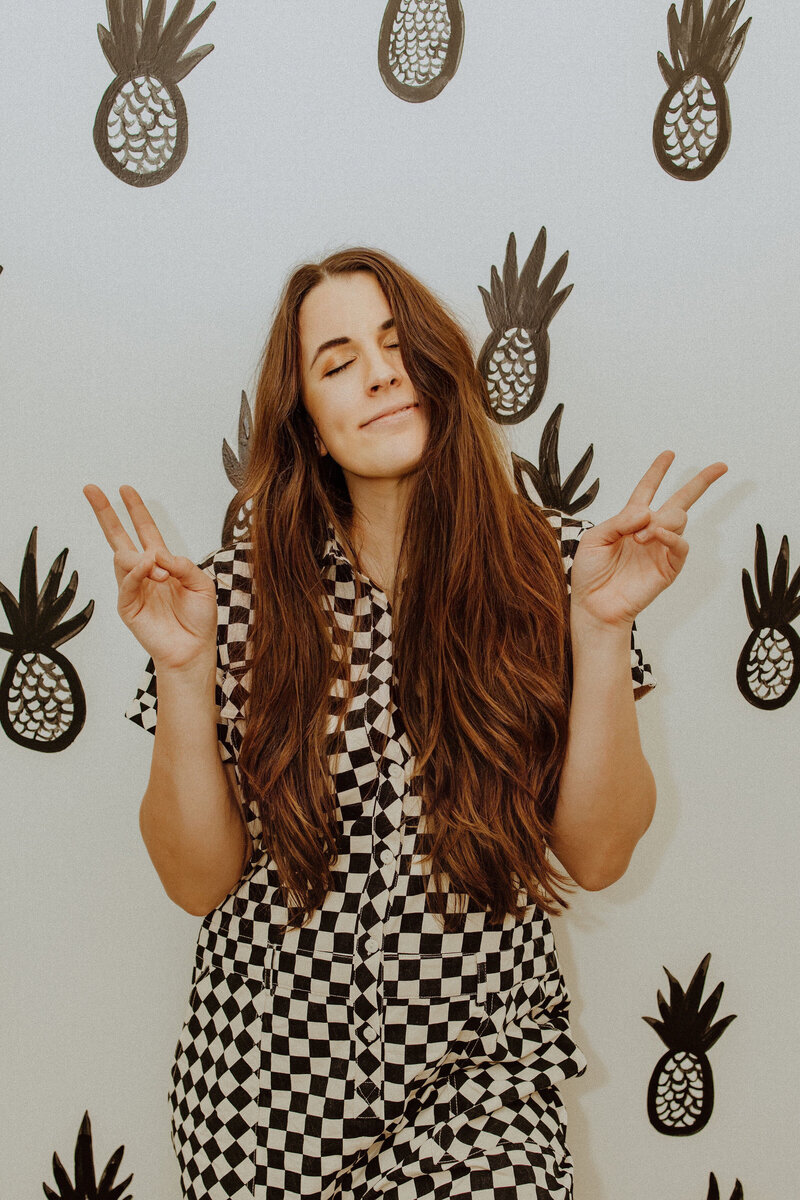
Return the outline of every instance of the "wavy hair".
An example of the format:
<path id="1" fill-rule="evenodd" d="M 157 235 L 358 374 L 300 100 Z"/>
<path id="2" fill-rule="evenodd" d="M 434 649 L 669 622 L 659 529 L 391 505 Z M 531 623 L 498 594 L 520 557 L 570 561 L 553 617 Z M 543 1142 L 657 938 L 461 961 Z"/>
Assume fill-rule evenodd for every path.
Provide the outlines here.
<path id="1" fill-rule="evenodd" d="M 460 923 L 460 913 L 448 910 L 447 891 L 469 894 L 494 923 L 523 916 L 519 887 L 548 914 L 570 906 L 555 886 L 573 882 L 548 861 L 547 844 L 566 747 L 572 676 L 567 586 L 557 536 L 539 506 L 516 490 L 508 450 L 467 336 L 446 305 L 397 261 L 375 249 L 354 246 L 295 268 L 285 283 L 259 363 L 249 458 L 237 500 L 250 505 L 249 555 L 254 593 L 250 656 L 239 667 L 251 670 L 249 709 L 239 761 L 243 795 L 260 813 L 263 843 L 275 861 L 291 926 L 304 926 L 329 892 L 338 855 L 333 780 L 328 758 L 328 699 L 336 678 L 344 681 L 339 730 L 352 692 L 348 672 L 338 667 L 331 643 L 347 663 L 351 640 L 332 615 L 320 564 L 329 521 L 353 564 L 353 509 L 341 466 L 315 448 L 313 423 L 302 401 L 298 314 L 305 295 L 325 278 L 356 270 L 373 272 L 394 315 L 403 365 L 430 417 L 427 444 L 411 478 L 392 609 L 396 696 L 415 759 L 415 779 L 425 820 L 426 903 L 449 931 Z"/>

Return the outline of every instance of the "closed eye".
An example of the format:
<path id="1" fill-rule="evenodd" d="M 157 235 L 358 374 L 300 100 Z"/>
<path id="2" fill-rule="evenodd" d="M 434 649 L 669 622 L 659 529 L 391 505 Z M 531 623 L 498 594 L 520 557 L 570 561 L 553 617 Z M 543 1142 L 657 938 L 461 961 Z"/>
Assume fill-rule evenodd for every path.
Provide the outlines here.
<path id="1" fill-rule="evenodd" d="M 354 360 L 349 360 L 338 367 L 326 372 L 324 378 L 338 373 L 347 367 Z M 389 348 L 399 348 L 399 343 L 394 343 L 386 347 Z"/>

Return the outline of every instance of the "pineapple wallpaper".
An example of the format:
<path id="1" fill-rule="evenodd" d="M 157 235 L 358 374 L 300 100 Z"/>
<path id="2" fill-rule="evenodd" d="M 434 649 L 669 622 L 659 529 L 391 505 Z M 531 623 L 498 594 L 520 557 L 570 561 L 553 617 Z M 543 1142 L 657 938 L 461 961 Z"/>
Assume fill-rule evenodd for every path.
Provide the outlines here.
<path id="1" fill-rule="evenodd" d="M 460 61 L 464 39 L 464 14 L 460 0 L 389 0 L 383 13 L 378 40 L 378 61 L 381 78 L 394 95 L 409 102 L 422 102 L 436 97 L 453 77 Z"/>
<path id="2" fill-rule="evenodd" d="M 659 787 L 656 813 L 623 878 L 600 893 L 579 890 L 552 926 L 572 1000 L 571 1025 L 590 1067 L 562 1087 L 579 1200 L 795 1200 L 800 1172 L 795 1125 L 800 1060 L 794 1035 L 800 968 L 796 882 L 800 568 L 789 553 L 800 528 L 800 492 L 792 485 L 800 418 L 796 402 L 800 164 L 794 146 L 800 13 L 789 1 L 621 0 L 614 7 L 451 0 L 239 0 L 233 5 L 181 0 L 29 0 L 4 21 L 4 241 L 0 317 L 4 498 L 0 562 L 0 713 L 3 791 L 6 1003 L 0 1193 L 90 1200 L 181 1200 L 167 1104 L 170 1060 L 185 1013 L 199 921 L 167 898 L 137 828 L 153 743 L 121 717 L 141 674 L 143 653 L 117 617 L 114 565 L 80 489 L 97 481 L 126 522 L 117 487 L 129 481 L 140 489 L 173 551 L 199 561 L 243 531 L 251 514 L 239 497 L 253 437 L 258 357 L 283 280 L 293 265 L 352 243 L 381 246 L 430 284 L 468 331 L 519 492 L 588 526 L 621 508 L 640 463 L 674 447 L 676 486 L 706 461 L 726 460 L 730 474 L 695 518 L 681 586 L 636 621 L 660 685 L 636 708 L 641 740 Z M 66 78 L 68 96 L 53 123 L 53 92 Z"/>
<path id="3" fill-rule="evenodd" d="M 536 411 L 543 397 L 547 384 L 550 351 L 549 324 L 572 290 L 571 284 L 556 291 L 567 266 L 568 252 L 564 252 L 540 282 L 540 276 L 546 252 L 546 230 L 543 225 L 522 268 L 518 270 L 515 234 L 510 233 L 507 244 L 502 279 L 494 265 L 491 270 L 491 292 L 479 285 L 491 331 L 478 354 L 477 366 L 486 382 L 495 419 L 502 424 L 517 424 Z"/>
<path id="4" fill-rule="evenodd" d="M 768 710 L 784 706 L 792 699 L 800 684 L 800 636 L 791 623 L 800 615 L 800 566 L 789 581 L 789 542 L 786 534 L 782 538 L 770 581 L 765 537 L 761 524 L 756 525 L 755 572 L 757 600 L 751 577 L 746 569 L 742 569 L 742 587 L 746 612 L 752 630 L 741 650 L 736 669 L 736 680 L 740 691 L 747 701 L 757 707 Z"/>
<path id="5" fill-rule="evenodd" d="M 704 17 L 702 0 L 684 0 L 680 17 L 674 3 L 670 7 L 667 20 L 671 61 L 659 50 L 658 64 L 667 86 L 654 118 L 653 143 L 657 160 L 667 173 L 680 180 L 700 180 L 713 171 L 728 149 L 731 133 L 730 107 L 725 85 L 741 53 L 751 18 L 735 29 L 745 0 L 710 0 Z"/>
<path id="6" fill-rule="evenodd" d="M 60 620 L 71 606 L 78 587 L 78 573 L 73 571 L 68 583 L 59 594 L 63 570 L 69 551 L 65 548 L 52 563 L 41 589 L 37 591 L 37 529 L 34 525 L 29 537 L 21 569 L 18 597 L 0 580 L 0 600 L 11 632 L 0 631 L 0 648 L 9 653 L 0 681 L 0 727 L 11 740 L 27 749 L 49 752 L 62 751 L 71 745 L 83 727 L 86 715 L 86 698 L 76 667 L 57 647 L 73 638 L 85 628 L 94 611 L 94 601 L 90 600 L 81 611 L 65 621 Z"/>
<path id="7" fill-rule="evenodd" d="M 165 0 L 148 0 L 146 14 L 142 15 L 142 0 L 107 0 L 108 28 L 98 24 L 97 33 L 103 53 L 115 74 L 103 95 L 95 117 L 93 133 L 95 147 L 103 164 L 121 181 L 137 187 L 155 186 L 170 177 L 179 167 L 188 149 L 188 124 L 186 104 L 178 84 L 215 47 L 205 44 L 184 55 L 186 48 L 215 7 L 215 1 L 190 22 L 194 0 L 178 0 L 165 23 Z"/>
<path id="8" fill-rule="evenodd" d="M 44 1181 L 42 1185 L 47 1200 L 133 1200 L 133 1192 L 127 1190 L 134 1174 L 129 1174 L 125 1179 L 115 1182 L 124 1152 L 124 1145 L 120 1145 L 110 1157 L 98 1180 L 95 1166 L 91 1123 L 87 1109 L 84 1113 L 76 1140 L 74 1154 L 74 1180 L 71 1180 L 57 1153 L 53 1152 L 52 1169 L 57 1190 Z"/>
<path id="9" fill-rule="evenodd" d="M 583 484 L 591 466 L 594 449 L 591 443 L 562 484 L 561 478 L 561 467 L 558 454 L 558 439 L 564 404 L 559 402 L 545 424 L 539 445 L 539 468 L 512 451 L 512 459 L 517 490 L 535 502 L 547 507 L 557 508 L 573 517 L 589 506 L 596 497 L 599 490 L 599 478 L 578 496 L 574 495 Z"/>
<path id="10" fill-rule="evenodd" d="M 232 449 L 224 437 L 222 445 L 222 462 L 226 477 L 237 492 L 243 485 L 249 457 L 249 445 L 253 424 L 252 411 L 245 391 L 242 390 L 238 422 L 237 454 Z M 222 525 L 220 545 L 226 547 L 233 544 L 234 538 L 242 536 L 247 527 L 247 517 L 253 505 L 248 501 L 245 510 L 240 510 L 235 494 L 228 503 Z"/>
<path id="11" fill-rule="evenodd" d="M 676 1136 L 691 1135 L 704 1128 L 712 1114 L 714 1097 L 713 1074 L 707 1052 L 736 1017 L 733 1013 L 713 1023 L 724 986 L 721 981 L 702 1004 L 701 999 L 711 954 L 706 954 L 685 991 L 675 977 L 664 967 L 670 983 L 669 1001 L 658 991 L 658 1005 L 662 1020 L 647 1016 L 642 1017 L 657 1033 L 667 1048 L 653 1069 L 647 1093 L 647 1110 L 651 1125 L 661 1133 Z"/>

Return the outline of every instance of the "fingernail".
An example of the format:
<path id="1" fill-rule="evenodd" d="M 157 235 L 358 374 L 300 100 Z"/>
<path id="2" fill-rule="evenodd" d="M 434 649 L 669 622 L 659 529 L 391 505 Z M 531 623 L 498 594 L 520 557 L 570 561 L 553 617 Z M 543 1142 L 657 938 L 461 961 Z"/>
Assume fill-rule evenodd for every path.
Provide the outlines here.
<path id="1" fill-rule="evenodd" d="M 158 566 L 153 567 L 153 573 L 154 577 L 160 579 L 164 579 L 168 577 L 169 573 L 165 570 Z"/>

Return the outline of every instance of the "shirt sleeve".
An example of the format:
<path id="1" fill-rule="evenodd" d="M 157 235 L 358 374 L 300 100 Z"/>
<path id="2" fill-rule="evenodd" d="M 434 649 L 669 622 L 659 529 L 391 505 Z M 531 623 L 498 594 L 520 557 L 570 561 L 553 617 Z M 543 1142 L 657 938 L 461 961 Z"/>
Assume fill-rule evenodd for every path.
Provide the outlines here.
<path id="1" fill-rule="evenodd" d="M 551 524 L 555 527 L 559 537 L 562 559 L 566 576 L 568 593 L 571 593 L 571 569 L 581 536 L 588 529 L 593 527 L 594 523 L 587 519 L 570 516 L 560 511 L 547 509 L 546 514 Z M 638 700 L 656 687 L 657 681 L 640 641 L 638 628 L 635 619 L 632 626 L 630 655 L 631 663 L 631 677 L 634 700 Z"/>
<path id="2" fill-rule="evenodd" d="M 124 712 L 124 716 L 150 733 L 154 736 L 157 722 L 157 679 L 153 659 L 149 656 L 143 670 L 136 691 Z M 222 687 L 224 672 L 221 664 L 218 645 L 215 690 L 215 702 L 217 709 L 217 734 L 220 757 L 223 762 L 235 761 L 231 740 L 231 733 L 228 723 L 219 716 L 219 710 L 225 702 Z M 213 578 L 213 569 L 203 562 L 199 564 Z"/>

